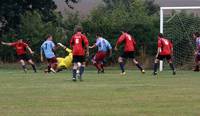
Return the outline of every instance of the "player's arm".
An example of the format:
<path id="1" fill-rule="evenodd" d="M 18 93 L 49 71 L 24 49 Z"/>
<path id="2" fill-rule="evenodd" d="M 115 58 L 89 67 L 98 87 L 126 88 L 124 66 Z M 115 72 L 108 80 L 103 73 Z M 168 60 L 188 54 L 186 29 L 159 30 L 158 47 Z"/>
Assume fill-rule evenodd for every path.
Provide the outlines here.
<path id="1" fill-rule="evenodd" d="M 125 37 L 124 35 L 121 35 L 118 39 L 117 41 L 114 49 L 117 51 L 118 51 L 118 46 L 124 41 Z"/>
<path id="2" fill-rule="evenodd" d="M 83 38 L 85 45 L 86 51 L 86 55 L 89 56 L 89 42 L 86 36 L 84 34 Z"/>
<path id="3" fill-rule="evenodd" d="M 41 45 L 40 54 L 40 59 L 42 63 L 44 61 L 43 54 L 43 49 Z"/>
<path id="4" fill-rule="evenodd" d="M 96 47 L 96 44 L 92 45 L 94 46 L 89 46 L 89 49 L 92 49 Z"/>
<path id="5" fill-rule="evenodd" d="M 27 48 L 29 50 L 30 54 L 34 54 L 34 53 L 31 48 L 27 45 L 26 49 Z"/>
<path id="6" fill-rule="evenodd" d="M 62 43 L 58 43 L 56 44 L 64 49 L 66 49 L 66 45 L 65 47 Z"/>
<path id="7" fill-rule="evenodd" d="M 161 51 L 161 47 L 158 47 L 156 57 L 156 59 Z"/>
<path id="8" fill-rule="evenodd" d="M 1 41 L 2 46 L 3 45 L 12 46 L 14 44 L 12 43 L 8 43 Z"/>

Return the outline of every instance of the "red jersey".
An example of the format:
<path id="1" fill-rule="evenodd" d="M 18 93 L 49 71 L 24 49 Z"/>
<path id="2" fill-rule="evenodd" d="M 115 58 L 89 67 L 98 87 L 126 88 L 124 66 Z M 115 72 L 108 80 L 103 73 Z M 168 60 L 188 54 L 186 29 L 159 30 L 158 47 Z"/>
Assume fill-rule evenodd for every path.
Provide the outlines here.
<path id="1" fill-rule="evenodd" d="M 130 34 L 126 33 L 125 33 L 121 35 L 118 39 L 116 44 L 117 46 L 121 44 L 123 42 L 125 42 L 124 51 L 126 52 L 135 51 L 135 48 L 136 44 L 135 40 Z"/>
<path id="2" fill-rule="evenodd" d="M 89 43 L 87 37 L 80 32 L 77 32 L 77 33 L 73 35 L 70 41 L 70 46 L 72 47 L 72 51 L 73 55 L 82 56 L 86 55 L 85 54 L 85 47 L 89 45 Z"/>
<path id="3" fill-rule="evenodd" d="M 158 41 L 158 48 L 161 48 L 161 50 L 159 54 L 160 55 L 171 55 L 173 46 L 171 42 L 168 40 L 164 38 L 159 38 Z"/>
<path id="4" fill-rule="evenodd" d="M 26 49 L 28 45 L 26 43 L 22 42 L 23 43 L 19 42 L 14 42 L 10 44 L 12 45 L 11 46 L 15 47 L 17 55 L 21 55 L 26 54 Z"/>

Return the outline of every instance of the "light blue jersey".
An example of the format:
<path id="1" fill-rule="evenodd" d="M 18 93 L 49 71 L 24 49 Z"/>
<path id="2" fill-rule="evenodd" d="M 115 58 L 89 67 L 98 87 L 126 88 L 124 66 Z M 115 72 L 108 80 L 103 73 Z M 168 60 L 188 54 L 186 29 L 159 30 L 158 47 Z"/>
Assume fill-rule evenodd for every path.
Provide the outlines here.
<path id="1" fill-rule="evenodd" d="M 53 49 L 55 46 L 55 44 L 51 41 L 47 40 L 42 44 L 41 49 L 41 51 L 44 52 L 46 58 L 49 59 L 55 57 L 55 55 L 53 51 Z"/>
<path id="2" fill-rule="evenodd" d="M 98 51 L 107 52 L 107 51 L 112 49 L 112 48 L 109 42 L 105 39 L 101 37 L 96 40 L 96 44 L 94 44 L 98 47 Z"/>

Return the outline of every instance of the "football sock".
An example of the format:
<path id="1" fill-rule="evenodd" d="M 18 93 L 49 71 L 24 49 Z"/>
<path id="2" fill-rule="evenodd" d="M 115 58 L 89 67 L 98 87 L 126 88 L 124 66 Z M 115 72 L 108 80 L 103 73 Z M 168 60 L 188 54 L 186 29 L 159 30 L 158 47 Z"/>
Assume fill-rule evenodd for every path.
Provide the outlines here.
<path id="1" fill-rule="evenodd" d="M 73 78 L 76 78 L 76 69 L 73 69 L 72 74 L 73 72 Z"/>
<path id="2" fill-rule="evenodd" d="M 26 65 L 22 65 L 23 70 L 26 70 Z"/>
<path id="3" fill-rule="evenodd" d="M 97 63 L 94 63 L 94 64 L 98 71 L 99 69 L 100 71 L 100 68 Z"/>
<path id="4" fill-rule="evenodd" d="M 86 67 L 82 66 L 80 68 L 80 76 L 82 76 L 84 72 L 84 68 Z"/>
<path id="5" fill-rule="evenodd" d="M 104 65 L 102 63 L 100 66 L 102 70 L 103 73 L 104 71 Z"/>
<path id="6" fill-rule="evenodd" d="M 140 64 L 136 64 L 136 65 L 142 72 L 143 69 Z"/>
<path id="7" fill-rule="evenodd" d="M 31 64 L 32 68 L 33 68 L 34 72 L 36 72 L 36 68 L 34 64 Z"/>
<path id="8" fill-rule="evenodd" d="M 171 63 L 169 64 L 172 70 L 175 71 L 175 69 L 173 63 Z"/>
<path id="9" fill-rule="evenodd" d="M 120 63 L 118 64 L 120 64 L 120 68 L 123 74 L 124 71 L 125 73 L 124 64 L 122 62 Z"/>
<path id="10" fill-rule="evenodd" d="M 157 72 L 158 63 L 155 63 L 154 66 L 154 73 Z"/>

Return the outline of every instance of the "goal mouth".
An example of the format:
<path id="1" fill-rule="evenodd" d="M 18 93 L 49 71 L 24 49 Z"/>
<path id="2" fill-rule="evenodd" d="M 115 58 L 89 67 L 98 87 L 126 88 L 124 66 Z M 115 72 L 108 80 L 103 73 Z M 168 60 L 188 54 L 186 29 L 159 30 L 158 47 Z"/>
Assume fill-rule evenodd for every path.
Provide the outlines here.
<path id="1" fill-rule="evenodd" d="M 162 33 L 164 34 L 166 38 L 170 39 L 173 41 L 174 51 L 173 58 L 177 68 L 182 69 L 188 69 L 188 67 L 190 67 L 189 69 L 191 69 L 194 64 L 194 56 L 195 44 L 195 40 L 192 36 L 192 34 L 196 32 L 200 32 L 200 7 L 196 6 L 192 6 L 188 7 L 161 7 L 160 10 L 160 33 Z M 163 69 L 163 65 L 161 63 L 160 67 L 160 71 L 164 70 Z"/>

